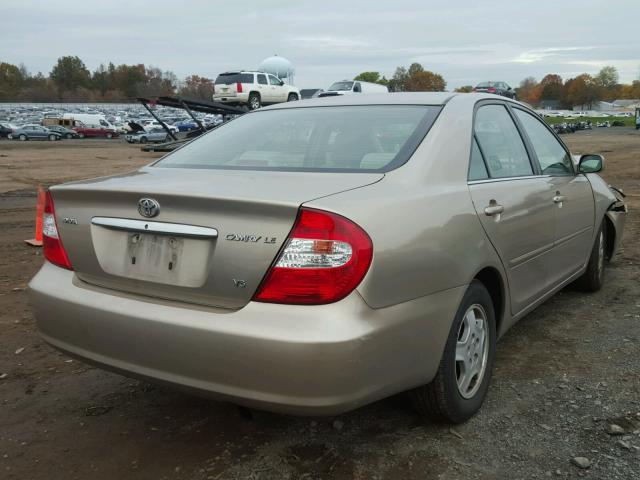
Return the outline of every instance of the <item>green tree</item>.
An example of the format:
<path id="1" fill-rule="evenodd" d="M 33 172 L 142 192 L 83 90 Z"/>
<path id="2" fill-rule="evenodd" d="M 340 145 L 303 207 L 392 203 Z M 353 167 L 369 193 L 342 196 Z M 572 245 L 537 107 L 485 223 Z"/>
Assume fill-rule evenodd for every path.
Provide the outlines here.
<path id="1" fill-rule="evenodd" d="M 443 77 L 439 74 L 428 71 L 421 71 L 411 75 L 406 84 L 406 91 L 444 91 L 446 87 L 446 83 Z"/>
<path id="2" fill-rule="evenodd" d="M 358 75 L 354 77 L 354 81 L 362 81 L 366 82 L 382 84 L 382 85 L 386 85 L 390 82 L 384 77 L 385 76 L 381 77 L 379 72 L 373 71 L 363 72 Z"/>
<path id="3" fill-rule="evenodd" d="M 15 65 L 3 62 L 0 65 L 0 100 L 5 101 L 10 101 L 15 99 L 20 91 L 25 85 L 25 81 L 26 79 L 23 71 Z"/>
<path id="4" fill-rule="evenodd" d="M 466 86 L 462 86 L 455 89 L 455 92 L 462 93 L 469 93 L 473 91 L 473 86 L 471 85 L 464 85 Z"/>
<path id="5" fill-rule="evenodd" d="M 402 92 L 406 90 L 406 83 L 409 78 L 408 70 L 403 66 L 398 66 L 393 76 L 388 83 L 388 87 L 391 92 Z"/>
<path id="6" fill-rule="evenodd" d="M 540 83 L 542 88 L 541 95 L 541 100 L 554 100 L 561 101 L 564 93 L 563 88 L 563 81 L 561 76 L 556 74 L 549 74 L 544 77 Z"/>
<path id="7" fill-rule="evenodd" d="M 61 97 L 64 92 L 74 91 L 80 87 L 87 87 L 90 83 L 90 73 L 81 59 L 76 56 L 65 56 L 59 58 L 56 64 L 53 68 L 49 76 L 57 87 Z"/>
<path id="8" fill-rule="evenodd" d="M 619 76 L 616 67 L 612 66 L 605 66 L 599 71 L 594 80 L 597 85 L 604 88 L 610 88 L 614 87 L 618 84 L 619 80 Z"/>
<path id="9" fill-rule="evenodd" d="M 417 74 L 425 71 L 422 65 L 418 63 L 412 63 L 408 69 L 408 73 L 409 77 L 411 77 Z"/>

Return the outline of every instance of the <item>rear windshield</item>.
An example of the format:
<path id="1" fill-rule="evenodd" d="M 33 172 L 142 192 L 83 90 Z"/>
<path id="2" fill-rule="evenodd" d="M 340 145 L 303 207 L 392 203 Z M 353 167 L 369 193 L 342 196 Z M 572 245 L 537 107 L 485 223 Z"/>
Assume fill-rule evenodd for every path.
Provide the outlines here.
<path id="1" fill-rule="evenodd" d="M 476 88 L 488 88 L 493 86 L 493 82 L 481 82 L 483 83 L 479 83 Z"/>
<path id="2" fill-rule="evenodd" d="M 165 157 L 154 165 L 160 167 L 289 171 L 324 171 L 381 172 L 388 171 L 405 163 L 426 134 L 441 108 L 432 106 L 396 105 L 379 105 L 375 106 L 346 106 L 293 108 L 259 111 L 243 115 L 215 129 Z"/>
<path id="3" fill-rule="evenodd" d="M 216 85 L 222 84 L 245 83 L 254 83 L 254 75 L 250 73 L 234 73 L 230 74 L 222 74 L 217 77 L 215 83 Z"/>
<path id="4" fill-rule="evenodd" d="M 344 81 L 340 82 L 336 82 L 329 87 L 328 91 L 349 91 L 352 89 L 354 82 L 350 81 Z"/>

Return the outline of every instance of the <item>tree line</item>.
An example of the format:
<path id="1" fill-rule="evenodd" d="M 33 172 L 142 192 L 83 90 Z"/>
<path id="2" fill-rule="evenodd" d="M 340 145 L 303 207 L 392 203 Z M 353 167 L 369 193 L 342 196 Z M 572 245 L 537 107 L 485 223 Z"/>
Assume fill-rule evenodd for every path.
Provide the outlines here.
<path id="1" fill-rule="evenodd" d="M 191 75 L 181 82 L 173 72 L 142 64 L 131 65 L 121 64 L 117 66 L 110 62 L 106 66 L 102 64 L 91 73 L 82 60 L 76 56 L 64 56 L 59 58 L 47 77 L 40 72 L 34 75 L 30 74 L 24 65 L 18 66 L 0 61 L 0 101 L 48 102 L 129 102 L 137 97 L 147 97 L 177 94 L 194 99 L 210 99 L 213 88 L 213 80 L 196 75 Z"/>
<path id="2" fill-rule="evenodd" d="M 34 75 L 30 74 L 24 65 L 18 66 L 0 61 L 0 102 L 18 101 L 29 102 L 129 102 L 137 97 L 149 97 L 176 94 L 187 98 L 209 100 L 213 91 L 214 80 L 198 75 L 190 75 L 180 82 L 173 72 L 142 64 L 128 65 L 102 64 L 92 73 L 78 56 L 64 56 L 59 58 L 47 77 L 40 72 Z M 589 110 L 598 100 L 611 101 L 617 99 L 640 99 L 640 79 L 628 84 L 620 84 L 616 67 L 605 66 L 594 76 L 586 73 L 564 80 L 557 74 L 548 74 L 540 82 L 531 76 L 523 79 L 515 89 L 518 99 L 536 107 L 548 102 L 556 104 L 558 108 L 570 108 L 576 105 Z M 426 70 L 420 63 L 413 63 L 408 67 L 398 66 L 390 79 L 376 71 L 362 72 L 353 79 L 386 85 L 391 92 L 416 91 L 445 91 L 447 83 L 441 74 Z M 459 92 L 470 92 L 473 87 L 469 85 L 455 89 Z"/>

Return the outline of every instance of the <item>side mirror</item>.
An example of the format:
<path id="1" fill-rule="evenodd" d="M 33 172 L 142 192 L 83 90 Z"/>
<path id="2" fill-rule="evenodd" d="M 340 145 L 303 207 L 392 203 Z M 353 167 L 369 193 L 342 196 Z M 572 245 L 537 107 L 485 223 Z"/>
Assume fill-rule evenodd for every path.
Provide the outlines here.
<path id="1" fill-rule="evenodd" d="M 601 172 L 604 168 L 604 159 L 601 155 L 595 154 L 587 154 L 581 156 L 579 162 L 578 171 L 581 173 L 594 173 Z"/>

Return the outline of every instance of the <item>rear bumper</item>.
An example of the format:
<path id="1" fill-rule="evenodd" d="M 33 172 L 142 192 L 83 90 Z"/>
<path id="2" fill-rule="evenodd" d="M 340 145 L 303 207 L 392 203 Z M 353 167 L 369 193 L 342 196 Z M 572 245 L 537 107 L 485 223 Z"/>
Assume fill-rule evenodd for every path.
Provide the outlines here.
<path id="1" fill-rule="evenodd" d="M 356 292 L 338 303 L 321 306 L 289 306 L 251 302 L 238 311 L 218 310 L 135 296 L 86 285 L 71 272 L 46 263 L 30 283 L 29 295 L 43 339 L 55 347 L 100 366 L 132 376 L 146 378 L 184 387 L 202 394 L 261 409 L 297 414 L 336 414 L 430 381 L 436 373 L 451 321 L 466 287 L 459 287 L 384 309 L 370 309 Z"/>

